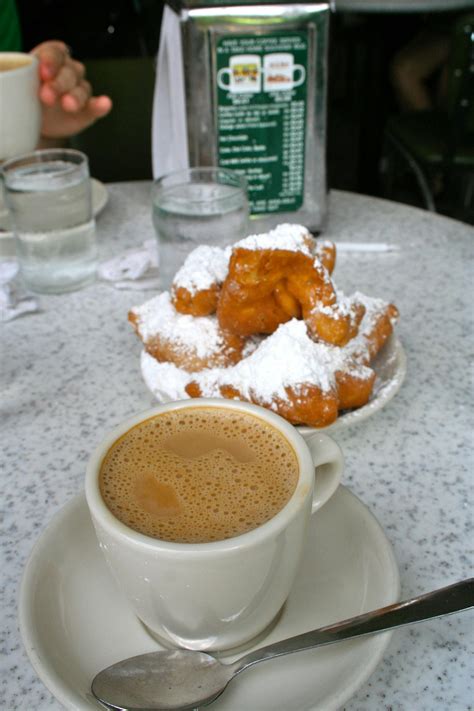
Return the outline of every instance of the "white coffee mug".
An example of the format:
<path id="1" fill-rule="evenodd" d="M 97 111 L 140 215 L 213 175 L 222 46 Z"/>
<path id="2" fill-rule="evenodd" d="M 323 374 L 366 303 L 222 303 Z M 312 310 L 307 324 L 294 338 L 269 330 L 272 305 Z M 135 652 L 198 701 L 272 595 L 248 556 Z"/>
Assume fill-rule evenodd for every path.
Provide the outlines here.
<path id="1" fill-rule="evenodd" d="M 202 398 L 168 403 L 128 419 L 107 436 L 94 452 L 88 463 L 85 486 L 87 502 L 100 546 L 115 578 L 140 620 L 164 645 L 200 650 L 230 650 L 246 644 L 264 631 L 277 616 L 289 594 L 300 563 L 310 516 L 330 498 L 339 484 L 343 468 L 343 458 L 339 446 L 325 434 L 319 433 L 305 441 L 293 426 L 279 416 L 265 409 L 243 402 Z M 258 527 L 235 537 L 208 543 L 175 543 L 150 537 L 131 529 L 115 518 L 102 499 L 99 486 L 99 475 L 103 459 L 112 445 L 135 425 L 163 413 L 198 407 L 223 409 L 250 414 L 263 420 L 282 434 L 291 445 L 298 459 L 299 473 L 296 489 L 285 506 L 272 518 Z"/>
<path id="2" fill-rule="evenodd" d="M 267 92 L 290 90 L 300 85 L 305 81 L 306 73 L 304 65 L 294 64 L 294 56 L 290 53 L 271 53 L 264 56 L 264 66 L 263 70 L 264 78 L 264 91 Z"/>
<path id="3" fill-rule="evenodd" d="M 30 152 L 36 148 L 39 140 L 41 123 L 41 108 L 38 94 L 39 88 L 39 78 L 38 61 L 36 57 L 32 55 L 18 52 L 0 52 L 0 162 L 17 155 Z"/>
<path id="4" fill-rule="evenodd" d="M 217 74 L 217 83 L 220 88 L 227 90 L 233 93 L 257 93 L 261 91 L 261 59 L 259 55 L 253 55 L 234 55 L 230 57 L 229 66 L 220 69 Z"/>

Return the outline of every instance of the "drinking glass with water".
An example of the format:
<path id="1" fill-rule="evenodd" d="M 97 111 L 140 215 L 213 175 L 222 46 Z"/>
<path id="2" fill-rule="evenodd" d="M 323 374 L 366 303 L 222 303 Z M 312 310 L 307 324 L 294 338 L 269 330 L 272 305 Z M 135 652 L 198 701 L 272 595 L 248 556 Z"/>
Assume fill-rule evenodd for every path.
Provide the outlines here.
<path id="1" fill-rule="evenodd" d="M 54 149 L 37 151 L 8 161 L 2 165 L 6 201 L 9 208 L 14 229 L 17 255 L 21 274 L 26 285 L 33 290 L 42 293 L 60 293 L 77 289 L 94 280 L 97 263 L 97 250 L 88 163 L 87 157 L 82 152 L 66 149 Z"/>
<path id="2" fill-rule="evenodd" d="M 163 289 L 169 289 L 176 272 L 182 265 L 186 257 L 196 246 L 203 245 L 224 247 L 246 236 L 248 228 L 249 212 L 246 178 L 228 169 L 205 167 L 196 167 L 166 175 L 155 181 L 152 192 L 153 220 L 159 247 L 159 264 L 160 282 Z"/>

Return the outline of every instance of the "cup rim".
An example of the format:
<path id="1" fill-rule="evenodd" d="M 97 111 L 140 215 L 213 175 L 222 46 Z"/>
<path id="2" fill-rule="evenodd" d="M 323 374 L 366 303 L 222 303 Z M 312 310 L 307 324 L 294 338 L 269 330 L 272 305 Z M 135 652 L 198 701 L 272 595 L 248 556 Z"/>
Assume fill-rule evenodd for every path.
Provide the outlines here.
<path id="1" fill-rule="evenodd" d="M 47 148 L 45 149 L 39 149 L 16 155 L 4 161 L 0 167 L 0 171 L 6 175 L 7 171 L 19 166 L 25 163 L 30 164 L 40 164 L 49 160 L 63 156 L 80 158 L 81 160 L 77 162 L 71 162 L 69 171 L 76 170 L 88 165 L 88 158 L 86 154 L 79 150 L 67 148 Z"/>
<path id="2" fill-rule="evenodd" d="M 216 166 L 192 166 L 163 174 L 153 181 L 153 193 L 163 193 L 169 188 L 183 185 L 198 184 L 204 181 L 193 179 L 199 175 L 208 176 L 214 176 L 221 174 L 232 179 L 232 182 L 228 183 L 224 181 L 222 184 L 232 188 L 236 191 L 243 191 L 247 196 L 248 184 L 247 178 L 242 174 L 227 168 Z M 186 198 L 186 202 L 196 204 L 212 202 L 220 202 L 229 200 L 229 195 L 219 198 Z M 213 177 L 212 182 L 220 182 Z"/>
<path id="3" fill-rule="evenodd" d="M 307 500 L 311 498 L 314 485 L 314 465 L 312 457 L 303 438 L 293 426 L 277 414 L 251 403 L 214 398 L 196 398 L 169 402 L 141 412 L 123 421 L 105 436 L 90 457 L 86 468 L 85 489 L 87 503 L 92 517 L 109 534 L 141 549 L 146 548 L 149 552 L 158 551 L 162 554 L 179 555 L 186 556 L 190 554 L 213 555 L 259 544 L 264 540 L 281 532 L 299 512 Z M 134 426 L 163 412 L 202 407 L 210 407 L 232 409 L 246 412 L 266 421 L 280 431 L 293 448 L 299 464 L 299 478 L 293 494 L 282 508 L 269 520 L 257 527 L 240 535 L 218 541 L 199 543 L 184 543 L 156 539 L 136 531 L 117 519 L 107 507 L 101 496 L 98 484 L 100 466 L 106 454 L 114 442 Z"/>
<path id="4" fill-rule="evenodd" d="M 3 58 L 28 58 L 30 61 L 21 66 L 9 69 L 2 71 L 2 75 L 7 76 L 13 73 L 23 72 L 30 69 L 32 65 L 37 66 L 39 62 L 38 58 L 34 55 L 27 52 L 15 51 L 6 51 L 4 52 L 0 52 L 0 57 Z"/>

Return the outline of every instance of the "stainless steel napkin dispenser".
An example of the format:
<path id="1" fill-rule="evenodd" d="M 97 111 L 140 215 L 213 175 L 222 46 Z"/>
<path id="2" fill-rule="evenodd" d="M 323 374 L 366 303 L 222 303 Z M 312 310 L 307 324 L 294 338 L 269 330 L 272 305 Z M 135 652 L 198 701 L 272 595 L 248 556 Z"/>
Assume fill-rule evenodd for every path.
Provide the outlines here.
<path id="1" fill-rule="evenodd" d="M 282 222 L 299 222 L 318 232 L 324 225 L 327 198 L 326 177 L 326 107 L 328 31 L 330 8 L 328 3 L 216 4 L 188 0 L 179 5 L 165 5 L 158 58 L 153 127 L 154 176 L 189 166 L 219 166 L 229 168 L 245 175 L 248 181 L 251 212 L 257 232 Z"/>

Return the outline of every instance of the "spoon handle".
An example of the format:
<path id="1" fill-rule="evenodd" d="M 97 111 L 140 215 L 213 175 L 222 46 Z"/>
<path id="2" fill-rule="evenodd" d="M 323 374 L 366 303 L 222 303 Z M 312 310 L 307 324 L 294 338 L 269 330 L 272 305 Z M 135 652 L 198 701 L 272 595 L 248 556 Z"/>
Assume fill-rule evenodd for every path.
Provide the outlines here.
<path id="1" fill-rule="evenodd" d="M 259 649 L 246 655 L 231 665 L 235 674 L 254 664 L 271 658 L 360 636 L 384 631 L 395 628 L 454 613 L 474 606 L 474 577 L 423 595 L 362 614 L 332 625 L 304 633 Z"/>

